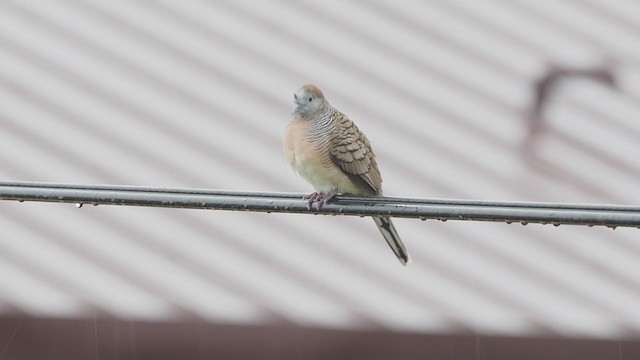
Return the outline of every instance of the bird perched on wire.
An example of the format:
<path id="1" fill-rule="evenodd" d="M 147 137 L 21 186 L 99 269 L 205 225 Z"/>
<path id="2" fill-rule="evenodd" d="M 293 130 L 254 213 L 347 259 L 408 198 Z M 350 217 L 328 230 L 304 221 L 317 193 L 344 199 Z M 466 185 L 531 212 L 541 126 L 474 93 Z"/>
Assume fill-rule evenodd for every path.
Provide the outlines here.
<path id="1" fill-rule="evenodd" d="M 317 85 L 304 85 L 294 93 L 294 105 L 293 116 L 287 128 L 284 139 L 284 152 L 293 169 L 314 186 L 315 192 L 303 197 L 309 209 L 315 204 L 318 210 L 324 205 L 332 201 L 338 193 L 369 196 L 382 195 L 382 180 L 371 145 L 365 136 L 348 117 L 331 106 Z M 373 219 L 387 242 L 402 264 L 407 265 L 410 259 L 405 247 L 399 237 L 390 217 L 377 216 Z"/>

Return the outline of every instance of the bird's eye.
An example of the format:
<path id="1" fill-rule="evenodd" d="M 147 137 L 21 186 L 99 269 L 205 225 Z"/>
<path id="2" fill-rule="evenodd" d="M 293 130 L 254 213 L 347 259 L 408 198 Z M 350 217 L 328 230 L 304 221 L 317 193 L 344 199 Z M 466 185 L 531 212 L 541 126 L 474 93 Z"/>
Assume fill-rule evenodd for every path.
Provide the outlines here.
<path id="1" fill-rule="evenodd" d="M 313 101 L 313 97 L 309 97 L 308 100 L 308 102 L 312 102 Z"/>

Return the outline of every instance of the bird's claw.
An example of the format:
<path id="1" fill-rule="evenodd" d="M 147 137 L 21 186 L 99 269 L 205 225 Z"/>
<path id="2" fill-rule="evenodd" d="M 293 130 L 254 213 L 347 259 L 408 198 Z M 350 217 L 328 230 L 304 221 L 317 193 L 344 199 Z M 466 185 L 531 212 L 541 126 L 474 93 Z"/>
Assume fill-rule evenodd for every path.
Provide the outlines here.
<path id="1" fill-rule="evenodd" d="M 311 194 L 304 196 L 303 198 L 307 203 L 307 209 L 310 210 L 315 202 L 315 208 L 319 211 L 325 205 L 333 201 L 338 192 L 334 191 L 330 191 L 329 193 L 323 194 L 315 192 Z"/>
<path id="2" fill-rule="evenodd" d="M 315 192 L 312 193 L 303 197 L 303 200 L 307 202 L 307 209 L 310 210 L 311 210 L 313 202 L 314 202 L 321 196 L 319 193 Z"/>

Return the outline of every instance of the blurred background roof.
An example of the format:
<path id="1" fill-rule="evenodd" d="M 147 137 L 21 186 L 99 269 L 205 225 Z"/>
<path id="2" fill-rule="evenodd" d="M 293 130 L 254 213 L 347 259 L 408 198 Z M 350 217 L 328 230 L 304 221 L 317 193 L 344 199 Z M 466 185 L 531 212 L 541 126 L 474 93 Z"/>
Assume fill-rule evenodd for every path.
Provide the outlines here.
<path id="1" fill-rule="evenodd" d="M 281 152 L 281 138 L 289 118 L 293 92 L 304 83 L 317 83 L 334 106 L 349 115 L 367 135 L 377 154 L 388 196 L 640 204 L 640 3 L 633 1 L 565 0 L 550 2 L 492 0 L 372 1 L 365 2 L 272 0 L 268 1 L 143 0 L 139 1 L 7 0 L 0 2 L 0 179 L 270 191 L 311 192 L 311 187 L 293 173 Z M 640 230 L 399 220 L 395 223 L 414 260 L 410 268 L 400 266 L 370 219 L 158 209 L 2 202 L 0 206 L 0 312 L 38 317 L 75 318 L 98 316 L 155 321 L 190 319 L 233 325 L 285 324 L 328 329 L 371 329 L 418 332 L 474 332 L 505 335 L 540 334 L 613 338 L 640 333 Z M 541 82 L 557 69 L 600 69 L 613 75 L 614 84 L 588 76 L 557 81 L 541 110 L 534 107 Z"/>

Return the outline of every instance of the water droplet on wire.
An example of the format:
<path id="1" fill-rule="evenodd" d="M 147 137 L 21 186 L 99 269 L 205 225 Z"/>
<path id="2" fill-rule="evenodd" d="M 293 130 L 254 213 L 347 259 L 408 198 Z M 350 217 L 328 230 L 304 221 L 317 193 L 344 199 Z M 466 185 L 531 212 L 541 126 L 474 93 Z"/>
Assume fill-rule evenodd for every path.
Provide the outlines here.
<path id="1" fill-rule="evenodd" d="M 75 203 L 75 207 L 78 208 L 80 208 L 84 205 L 81 203 Z"/>

